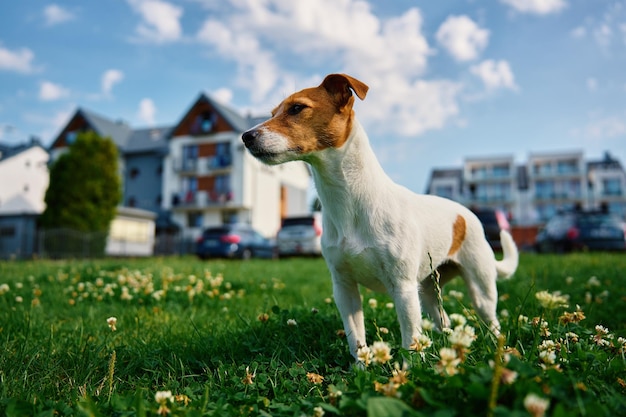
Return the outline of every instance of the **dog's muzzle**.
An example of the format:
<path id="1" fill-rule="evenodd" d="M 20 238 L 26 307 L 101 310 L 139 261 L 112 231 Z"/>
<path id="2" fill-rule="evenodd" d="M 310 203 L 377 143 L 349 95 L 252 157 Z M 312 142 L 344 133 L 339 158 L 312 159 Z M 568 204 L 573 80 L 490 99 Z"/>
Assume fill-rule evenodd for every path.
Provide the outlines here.
<path id="1" fill-rule="evenodd" d="M 252 129 L 243 133 L 242 138 L 243 141 L 245 146 L 250 149 L 252 147 L 253 147 L 256 142 L 258 137 L 260 136 L 260 132 L 256 129 Z"/>

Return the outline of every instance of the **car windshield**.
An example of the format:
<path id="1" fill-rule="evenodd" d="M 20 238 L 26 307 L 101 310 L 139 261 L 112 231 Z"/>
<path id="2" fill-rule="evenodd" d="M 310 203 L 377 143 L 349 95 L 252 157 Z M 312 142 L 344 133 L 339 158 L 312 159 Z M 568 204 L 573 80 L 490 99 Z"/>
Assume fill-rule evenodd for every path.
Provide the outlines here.
<path id="1" fill-rule="evenodd" d="M 224 235 L 230 233 L 230 228 L 224 227 L 216 227 L 218 228 L 214 228 L 206 229 L 203 234 L 206 236 Z"/>
<path id="2" fill-rule="evenodd" d="M 314 223 L 314 218 L 310 217 L 304 217 L 300 218 L 292 218 L 284 219 L 282 225 L 283 227 L 298 226 L 312 226 Z"/>
<path id="3" fill-rule="evenodd" d="M 589 214 L 580 217 L 578 221 L 580 227 L 589 228 L 614 227 L 620 227 L 616 218 L 610 215 L 604 214 Z"/>

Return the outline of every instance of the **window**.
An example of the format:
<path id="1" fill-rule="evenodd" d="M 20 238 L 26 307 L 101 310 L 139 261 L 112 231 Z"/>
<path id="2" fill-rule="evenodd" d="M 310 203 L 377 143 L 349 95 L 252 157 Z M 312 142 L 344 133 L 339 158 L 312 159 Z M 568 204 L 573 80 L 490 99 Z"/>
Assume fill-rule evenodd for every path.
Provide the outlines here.
<path id="1" fill-rule="evenodd" d="M 603 195 L 610 196 L 617 196 L 622 195 L 622 184 L 618 178 L 606 178 L 608 179 L 603 179 L 602 183 L 603 189 Z"/>
<path id="2" fill-rule="evenodd" d="M 65 140 L 67 145 L 72 145 L 76 140 L 78 133 L 77 131 L 73 131 L 71 132 L 67 132 L 65 136 Z"/>
<path id="3" fill-rule="evenodd" d="M 149 223 L 130 219 L 116 218 L 111 223 L 109 237 L 113 240 L 142 243 L 146 243 L 150 240 L 151 228 Z"/>
<path id="4" fill-rule="evenodd" d="M 134 179 L 139 176 L 140 172 L 140 171 L 138 168 L 134 167 L 130 169 L 129 176 L 132 179 Z"/>
<path id="5" fill-rule="evenodd" d="M 187 215 L 187 226 L 190 227 L 202 227 L 203 225 L 203 220 L 202 213 L 200 212 L 189 212 Z"/>
<path id="6" fill-rule="evenodd" d="M 209 111 L 205 111 L 196 117 L 192 126 L 191 131 L 192 134 L 207 134 L 211 132 L 214 128 L 217 121 L 217 116 L 215 112 Z"/>
<path id="7" fill-rule="evenodd" d="M 127 203 L 128 207 L 136 207 L 136 201 L 135 197 L 131 197 L 133 196 L 129 197 Z"/>
<path id="8" fill-rule="evenodd" d="M 0 237 L 14 237 L 16 234 L 16 230 L 15 226 L 3 226 L 1 227 L 0 228 Z"/>
<path id="9" fill-rule="evenodd" d="M 199 153 L 199 149 L 197 145 L 187 145 L 183 147 L 183 152 L 182 169 L 186 171 L 194 171 L 196 167 L 197 162 Z"/>

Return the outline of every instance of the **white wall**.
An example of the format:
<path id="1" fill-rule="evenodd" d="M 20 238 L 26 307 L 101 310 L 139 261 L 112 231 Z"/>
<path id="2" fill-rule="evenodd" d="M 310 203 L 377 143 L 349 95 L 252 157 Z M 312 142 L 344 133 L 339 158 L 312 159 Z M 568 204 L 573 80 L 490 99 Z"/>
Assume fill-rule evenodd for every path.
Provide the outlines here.
<path id="1" fill-rule="evenodd" d="M 41 147 L 34 146 L 15 155 L 0 161 L 0 207 L 15 197 L 20 196 L 26 200 L 37 213 L 43 212 L 45 208 L 44 198 L 49 182 L 49 174 L 47 165 L 49 157 L 48 153 Z"/>

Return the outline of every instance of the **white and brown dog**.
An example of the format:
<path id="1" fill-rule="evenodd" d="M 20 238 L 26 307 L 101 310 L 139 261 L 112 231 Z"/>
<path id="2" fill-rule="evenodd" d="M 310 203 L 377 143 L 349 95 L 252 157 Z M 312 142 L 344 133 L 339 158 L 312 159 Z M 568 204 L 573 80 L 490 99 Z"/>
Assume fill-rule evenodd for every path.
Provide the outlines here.
<path id="1" fill-rule="evenodd" d="M 318 87 L 305 89 L 288 97 L 273 110 L 271 118 L 244 133 L 242 139 L 251 154 L 264 163 L 272 165 L 300 159 L 310 164 L 322 207 L 323 227 L 322 244 L 324 256 L 332 276 L 334 298 L 341 315 L 352 355 L 356 357 L 358 348 L 366 344 L 363 310 L 358 284 L 390 294 L 394 301 L 401 330 L 403 347 L 408 348 L 421 330 L 422 305 L 435 322 L 447 327 L 449 322 L 446 312 L 440 313 L 434 280 L 430 279 L 433 267 L 439 272 L 441 286 L 459 274 L 463 277 L 476 310 L 482 319 L 496 331 L 499 327 L 496 312 L 497 296 L 496 277 L 509 277 L 515 272 L 518 262 L 517 248 L 510 234 L 504 231 L 500 234 L 504 255 L 503 260 L 497 261 L 485 237 L 482 225 L 472 212 L 460 204 L 434 196 L 416 194 L 393 182 L 385 173 L 374 155 L 365 132 L 354 115 L 352 91 L 363 100 L 369 88 L 363 83 L 345 74 L 330 74 Z"/>

